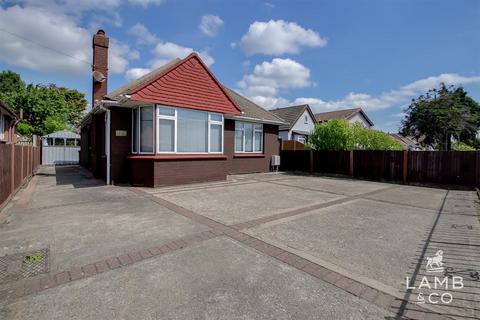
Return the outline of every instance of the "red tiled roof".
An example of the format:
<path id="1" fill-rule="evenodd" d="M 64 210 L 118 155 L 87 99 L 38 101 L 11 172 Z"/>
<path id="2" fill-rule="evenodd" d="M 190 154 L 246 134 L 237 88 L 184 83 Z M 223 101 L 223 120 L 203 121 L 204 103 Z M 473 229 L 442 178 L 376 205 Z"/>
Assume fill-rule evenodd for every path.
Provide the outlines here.
<path id="1" fill-rule="evenodd" d="M 240 115 L 241 113 L 239 109 L 224 90 L 221 85 L 201 60 L 195 52 L 184 59 L 174 64 L 156 77 L 145 83 L 141 86 L 133 90 L 131 94 L 131 99 L 136 101 L 149 102 L 168 105 L 229 114 L 234 115 Z"/>

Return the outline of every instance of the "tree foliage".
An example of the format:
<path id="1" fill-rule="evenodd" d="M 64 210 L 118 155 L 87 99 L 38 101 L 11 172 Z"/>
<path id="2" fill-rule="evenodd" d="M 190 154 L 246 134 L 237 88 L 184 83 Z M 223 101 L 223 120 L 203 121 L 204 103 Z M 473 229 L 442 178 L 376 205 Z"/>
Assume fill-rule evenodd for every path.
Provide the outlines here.
<path id="1" fill-rule="evenodd" d="M 459 151 L 474 151 L 477 150 L 473 147 L 462 142 L 454 142 L 452 145 L 452 150 Z"/>
<path id="2" fill-rule="evenodd" d="M 335 119 L 324 123 L 316 124 L 314 130 L 309 138 L 310 147 L 317 150 L 352 150 L 356 149 L 369 150 L 402 150 L 402 146 L 386 133 L 376 130 L 365 128 L 359 124 L 354 124 L 342 119 Z"/>
<path id="3" fill-rule="evenodd" d="M 462 87 L 455 88 L 454 86 L 447 87 L 443 82 L 439 89 L 433 89 L 413 100 L 406 112 L 406 116 L 402 122 L 401 134 L 413 136 L 419 140 L 424 144 L 438 150 L 450 150 L 452 137 L 458 140 L 473 144 L 475 140 L 476 133 L 480 125 L 480 107 L 478 103 L 468 96 Z"/>
<path id="4" fill-rule="evenodd" d="M 0 74 L 0 99 L 6 103 L 18 112 L 22 109 L 24 118 L 23 125 L 19 126 L 18 130 L 20 134 L 34 134 L 45 135 L 59 130 L 73 127 L 80 121 L 86 108 L 87 104 L 84 94 L 76 90 L 59 87 L 53 84 L 48 85 L 30 84 L 26 85 L 21 79 L 19 75 L 10 71 L 5 71 Z"/>

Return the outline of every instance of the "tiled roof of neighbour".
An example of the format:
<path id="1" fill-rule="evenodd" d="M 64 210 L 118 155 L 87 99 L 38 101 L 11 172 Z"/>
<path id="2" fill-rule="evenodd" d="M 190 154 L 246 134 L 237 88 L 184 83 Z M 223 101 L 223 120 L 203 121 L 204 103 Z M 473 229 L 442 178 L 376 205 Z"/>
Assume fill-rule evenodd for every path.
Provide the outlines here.
<path id="1" fill-rule="evenodd" d="M 412 137 L 404 136 L 398 133 L 390 133 L 388 134 L 404 147 L 416 147 L 420 145 L 418 141 L 414 138 Z"/>
<path id="2" fill-rule="evenodd" d="M 231 89 L 224 86 L 224 88 L 227 93 L 240 109 L 241 109 L 243 117 L 256 119 L 269 121 L 270 122 L 282 123 L 285 121 L 280 118 L 273 113 L 266 110 L 256 104 L 250 100 Z"/>
<path id="3" fill-rule="evenodd" d="M 313 119 L 315 118 L 308 105 L 309 104 L 303 104 L 305 105 L 300 105 L 281 108 L 271 110 L 269 111 L 273 113 L 277 116 L 285 120 L 285 124 L 280 126 L 278 130 L 289 130 L 293 127 L 296 122 L 304 112 L 307 108 Z"/>
<path id="4" fill-rule="evenodd" d="M 328 112 L 318 113 L 315 114 L 315 117 L 316 121 L 321 122 L 330 120 L 335 119 L 349 119 L 358 113 L 361 113 L 364 118 L 373 126 L 373 123 L 368 117 L 362 109 L 363 108 L 354 108 L 352 109 L 346 109 Z"/>
<path id="5" fill-rule="evenodd" d="M 9 113 L 12 118 L 18 118 L 17 114 L 15 113 L 13 109 L 9 107 L 6 103 L 0 100 L 0 107 L 4 109 Z"/>

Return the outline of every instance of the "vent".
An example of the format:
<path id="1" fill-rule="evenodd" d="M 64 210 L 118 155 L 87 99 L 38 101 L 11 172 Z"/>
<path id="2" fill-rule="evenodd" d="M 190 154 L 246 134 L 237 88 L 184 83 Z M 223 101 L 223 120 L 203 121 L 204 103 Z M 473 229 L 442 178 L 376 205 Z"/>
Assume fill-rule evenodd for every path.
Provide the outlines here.
<path id="1" fill-rule="evenodd" d="M 0 285 L 7 283 L 16 281 L 48 272 L 49 248 L 37 250 L 34 251 L 19 253 L 0 257 Z"/>

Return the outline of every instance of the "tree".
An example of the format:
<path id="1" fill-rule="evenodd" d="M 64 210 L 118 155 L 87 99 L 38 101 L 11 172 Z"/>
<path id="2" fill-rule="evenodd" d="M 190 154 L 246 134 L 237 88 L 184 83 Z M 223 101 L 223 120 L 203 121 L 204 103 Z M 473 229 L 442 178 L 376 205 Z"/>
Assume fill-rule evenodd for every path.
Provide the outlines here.
<path id="1" fill-rule="evenodd" d="M 20 75 L 16 73 L 9 70 L 7 71 L 2 71 L 0 74 L 0 93 L 14 92 L 18 92 L 21 91 L 25 88 L 25 84 L 21 79 Z"/>
<path id="2" fill-rule="evenodd" d="M 352 150 L 356 149 L 369 150 L 402 150 L 402 146 L 398 143 L 386 133 L 376 130 L 365 128 L 359 124 L 354 124 L 342 119 L 335 119 L 324 123 L 316 124 L 314 130 L 309 138 L 309 144 L 313 149 L 320 150 Z"/>
<path id="3" fill-rule="evenodd" d="M 454 86 L 448 87 L 442 83 L 439 90 L 433 89 L 413 100 L 406 112 L 406 116 L 402 122 L 401 134 L 406 135 L 413 136 L 424 144 L 439 150 L 450 150 L 452 137 L 461 141 L 462 139 L 472 143 L 480 125 L 480 108 L 479 104 L 469 97 L 462 87 L 455 88 Z"/>
<path id="4" fill-rule="evenodd" d="M 335 119 L 324 123 L 316 124 L 313 132 L 309 137 L 309 143 L 311 147 L 317 150 L 353 150 L 354 146 L 354 140 L 352 127 L 350 123 L 344 120 L 339 120 Z"/>
<path id="5" fill-rule="evenodd" d="M 83 115 L 87 105 L 85 95 L 77 90 L 58 87 L 54 84 L 46 85 L 24 84 L 19 75 L 10 71 L 0 73 L 0 88 L 4 88 L 0 93 L 0 100 L 4 101 L 18 112 L 22 109 L 24 117 L 23 125 L 19 127 L 19 133 L 27 135 L 32 134 L 44 135 L 59 130 L 73 127 L 79 122 Z"/>

